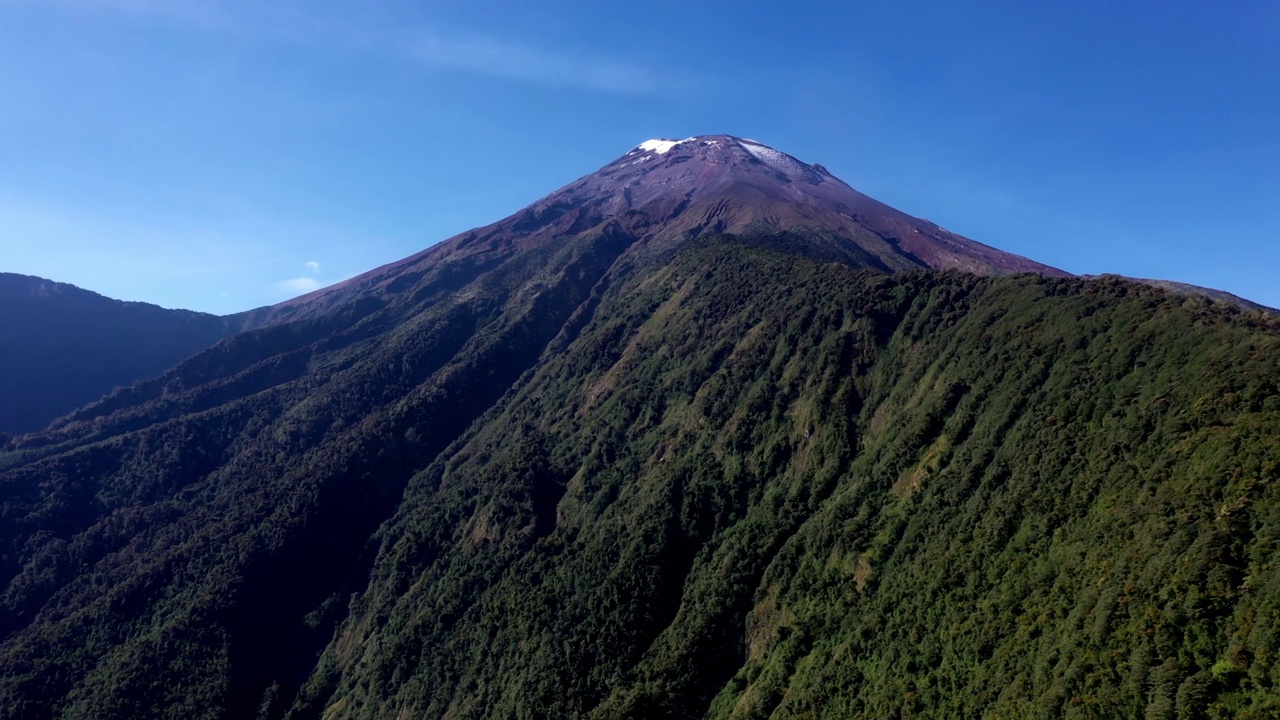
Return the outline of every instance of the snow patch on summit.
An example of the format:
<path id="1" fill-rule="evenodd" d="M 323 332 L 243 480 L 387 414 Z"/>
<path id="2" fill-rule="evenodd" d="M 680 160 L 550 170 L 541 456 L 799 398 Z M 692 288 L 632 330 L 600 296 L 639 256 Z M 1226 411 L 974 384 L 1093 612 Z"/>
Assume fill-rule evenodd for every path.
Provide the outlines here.
<path id="1" fill-rule="evenodd" d="M 649 151 L 659 154 L 664 154 L 668 152 L 677 145 L 695 139 L 692 137 L 682 140 L 675 140 L 653 139 L 647 140 L 636 147 L 636 150 Z"/>

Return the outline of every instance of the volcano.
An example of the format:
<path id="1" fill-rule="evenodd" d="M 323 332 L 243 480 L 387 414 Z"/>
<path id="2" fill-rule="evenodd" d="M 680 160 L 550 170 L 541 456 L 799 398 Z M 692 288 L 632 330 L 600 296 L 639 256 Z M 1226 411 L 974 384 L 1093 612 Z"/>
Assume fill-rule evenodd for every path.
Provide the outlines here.
<path id="1" fill-rule="evenodd" d="M 0 439 L 0 719 L 140 718 L 304 720 L 550 718 L 598 720 L 901 717 L 1280 717 L 1280 319 L 1114 277 L 1080 278 L 977 243 L 868 199 L 822 169 L 750 140 L 721 135 L 648 142 L 511 216 L 329 288 L 238 318 L 249 326 L 166 371 L 66 414 L 41 432 Z"/>

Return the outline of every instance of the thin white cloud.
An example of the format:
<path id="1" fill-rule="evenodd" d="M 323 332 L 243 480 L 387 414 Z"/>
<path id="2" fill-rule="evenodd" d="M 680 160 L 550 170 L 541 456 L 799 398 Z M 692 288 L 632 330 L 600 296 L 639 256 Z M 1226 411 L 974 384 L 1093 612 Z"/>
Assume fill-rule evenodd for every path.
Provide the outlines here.
<path id="1" fill-rule="evenodd" d="M 554 49 L 520 42 L 510 38 L 488 36 L 465 31 L 443 31 L 420 28 L 389 32 L 363 27 L 357 18 L 325 18 L 302 4 L 261 4 L 230 0 L 38 0 L 69 11 L 113 14 L 178 23 L 186 27 L 211 32 L 252 33 L 259 36 L 306 36 L 311 42 L 335 44 L 380 53 L 389 49 L 406 60 L 438 70 L 460 72 L 548 87 L 575 89 L 619 95 L 649 95 L 692 88 L 698 84 L 691 74 L 664 71 L 624 58 L 576 49 Z M 37 0 L 0 0 L 0 4 L 33 3 Z"/>
<path id="2" fill-rule="evenodd" d="M 320 264 L 316 260 L 312 260 L 305 263 L 304 265 L 307 269 L 309 271 L 314 274 L 318 274 L 320 271 Z"/>
<path id="3" fill-rule="evenodd" d="M 312 277 L 298 277 L 291 279 L 282 281 L 276 284 L 276 288 L 279 292 L 293 295 L 307 293 L 319 289 L 321 285 L 320 281 Z"/>
<path id="4" fill-rule="evenodd" d="M 689 85 L 689 80 L 676 75 L 660 73 L 648 67 L 617 58 L 570 51 L 554 51 L 494 38 L 461 34 L 446 35 L 420 31 L 407 34 L 400 46 L 407 56 L 436 68 L 458 70 L 475 74 L 553 87 L 576 88 L 617 94 L 644 95 Z"/>
<path id="5" fill-rule="evenodd" d="M 195 24 L 211 29 L 230 29 L 234 21 L 230 4 L 214 0 L 0 0 L 0 4 L 19 4 L 40 5 L 77 13 L 100 13 L 171 20 L 187 24 Z"/>

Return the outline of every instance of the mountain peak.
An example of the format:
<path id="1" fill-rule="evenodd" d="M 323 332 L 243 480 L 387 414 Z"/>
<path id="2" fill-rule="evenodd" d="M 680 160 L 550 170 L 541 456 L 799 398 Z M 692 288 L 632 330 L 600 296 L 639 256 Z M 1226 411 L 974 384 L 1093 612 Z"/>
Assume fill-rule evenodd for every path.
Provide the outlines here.
<path id="1" fill-rule="evenodd" d="M 917 269 L 961 270 L 983 275 L 1029 272 L 1052 276 L 1068 276 L 1065 272 L 974 241 L 885 205 L 855 190 L 818 164 L 809 164 L 756 140 L 719 133 L 678 139 L 656 138 L 643 141 L 605 166 L 553 192 L 505 219 L 468 231 L 413 256 L 275 307 L 260 318 L 310 311 L 302 307 L 323 296 L 321 307 L 373 288 L 396 283 L 396 278 L 453 259 L 498 255 L 556 244 L 580 234 L 606 230 L 622 233 L 633 243 L 670 245 L 701 236 L 725 234 L 763 236 L 794 233 L 804 237 L 802 254 L 890 272 Z"/>
<path id="2" fill-rule="evenodd" d="M 532 217 L 563 217 L 565 208 L 584 208 L 596 222 L 616 218 L 640 218 L 646 233 L 656 238 L 681 238 L 710 233 L 813 231 L 843 239 L 843 248 L 855 262 L 888 271 L 916 268 L 957 269 L 983 274 L 1030 272 L 1060 276 L 1068 273 L 981 244 L 889 207 L 853 189 L 820 165 L 807 163 L 757 140 L 725 134 L 691 136 L 683 139 L 657 138 L 644 141 L 591 175 L 586 176 L 530 206 Z M 574 225 L 581 227 L 584 213 L 574 213 Z"/>
<path id="3" fill-rule="evenodd" d="M 749 156 L 765 166 L 785 174 L 801 174 L 814 171 L 815 167 L 806 164 L 787 154 L 755 140 L 720 134 L 716 135 L 694 136 L 678 140 L 659 138 L 642 142 L 614 163 L 637 165 L 659 156 L 664 156 L 677 150 L 677 157 L 688 158 L 693 157 L 730 159 L 736 156 L 744 160 Z"/>
<path id="4" fill-rule="evenodd" d="M 721 134 L 689 137 L 681 140 L 663 139 L 651 139 L 641 143 L 609 166 L 643 166 L 653 160 L 666 160 L 672 166 L 697 158 L 712 164 L 734 169 L 738 173 L 762 172 L 779 174 L 778 180 L 803 180 L 812 184 L 821 183 L 824 176 L 831 177 L 821 166 L 812 166 L 756 140 Z"/>

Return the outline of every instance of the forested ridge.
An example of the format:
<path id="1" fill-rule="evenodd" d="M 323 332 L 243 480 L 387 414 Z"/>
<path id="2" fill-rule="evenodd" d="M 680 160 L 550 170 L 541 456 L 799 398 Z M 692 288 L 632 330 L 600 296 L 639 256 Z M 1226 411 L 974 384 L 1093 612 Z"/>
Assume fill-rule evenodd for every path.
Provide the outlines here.
<path id="1" fill-rule="evenodd" d="M 460 261 L 400 292 L 368 297 L 324 317 L 259 329 L 224 342 L 154 381 L 118 392 L 43 433 L 16 438 L 0 456 L 0 717 L 453 717 L 677 718 L 1020 717 L 1269 718 L 1280 714 L 1280 567 L 1280 324 L 1275 317 L 1129 282 L 923 271 L 890 275 L 809 258 L 803 236 L 694 239 L 664 253 L 644 253 L 624 233 L 601 230 L 532 252 Z"/>

